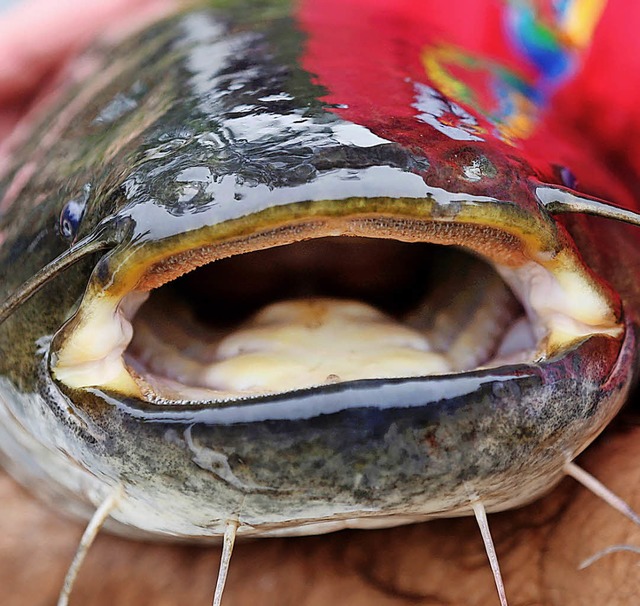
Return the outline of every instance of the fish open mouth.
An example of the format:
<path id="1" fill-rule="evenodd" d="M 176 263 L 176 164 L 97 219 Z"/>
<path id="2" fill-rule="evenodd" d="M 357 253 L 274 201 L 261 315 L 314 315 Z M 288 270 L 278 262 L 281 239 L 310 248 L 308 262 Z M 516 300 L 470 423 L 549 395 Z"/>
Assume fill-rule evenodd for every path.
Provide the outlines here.
<path id="1" fill-rule="evenodd" d="M 452 373 L 509 362 L 521 362 L 535 358 L 535 328 L 506 284 L 486 262 L 460 251 L 441 246 L 385 240 L 334 237 L 312 240 L 224 259 L 198 269 L 154 291 L 131 320 L 134 335 L 124 355 L 127 365 L 135 372 L 145 392 L 169 399 L 200 399 L 270 393 L 358 379 L 409 377 Z"/>
<path id="2" fill-rule="evenodd" d="M 562 245 L 553 250 L 534 250 L 530 239 L 492 226 L 460 222 L 352 216 L 344 219 L 292 223 L 195 246 L 193 235 L 176 250 L 172 244 L 136 263 L 101 262 L 77 314 L 56 337 L 52 367 L 58 380 L 73 388 L 101 387 L 158 403 L 221 402 L 359 380 L 448 375 L 507 365 L 532 363 L 553 356 L 593 334 L 619 335 L 621 328 L 615 302 L 609 298 L 607 289 L 589 273 L 570 246 Z M 121 268 L 105 278 L 106 266 Z"/>

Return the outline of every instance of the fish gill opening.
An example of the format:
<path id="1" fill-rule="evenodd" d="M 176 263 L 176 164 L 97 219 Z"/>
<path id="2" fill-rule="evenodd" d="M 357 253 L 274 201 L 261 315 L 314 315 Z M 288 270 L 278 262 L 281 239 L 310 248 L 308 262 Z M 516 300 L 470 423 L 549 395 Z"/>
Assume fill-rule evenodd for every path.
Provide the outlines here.
<path id="1" fill-rule="evenodd" d="M 532 361 L 536 348 L 535 328 L 511 289 L 489 263 L 460 247 L 384 239 L 339 236 L 318 238 L 238 255 L 207 264 L 153 290 L 132 318 L 133 336 L 123 358 L 147 398 L 166 401 L 205 400 L 266 394 L 353 380 L 410 377 L 455 373 L 483 367 Z"/>

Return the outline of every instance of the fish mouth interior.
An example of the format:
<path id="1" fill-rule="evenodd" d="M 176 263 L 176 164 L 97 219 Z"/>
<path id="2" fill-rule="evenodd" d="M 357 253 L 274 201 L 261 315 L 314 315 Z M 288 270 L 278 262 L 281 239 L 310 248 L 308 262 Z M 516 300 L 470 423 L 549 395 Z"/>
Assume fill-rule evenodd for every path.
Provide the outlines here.
<path id="1" fill-rule="evenodd" d="M 206 231 L 186 235 L 160 247 L 124 248 L 98 264 L 75 316 L 53 337 L 50 362 L 53 378 L 70 389 L 96 388 L 157 404 L 229 402 L 344 382 L 453 375 L 514 364 L 534 363 L 570 350 L 574 345 L 596 334 L 620 339 L 623 332 L 618 304 L 608 288 L 591 273 L 568 241 L 557 242 L 552 252 L 530 237 L 479 223 L 398 220 L 392 217 L 355 215 L 346 219 L 293 222 L 228 238 L 213 237 Z"/>
<path id="2" fill-rule="evenodd" d="M 347 381 L 451 374 L 487 367 L 534 361 L 543 331 L 495 269 L 475 254 L 455 247 L 418 242 L 343 236 L 319 238 L 243 254 L 211 262 L 151 291 L 145 302 L 129 315 L 134 334 L 124 354 L 125 363 L 146 398 L 155 401 L 206 401 L 256 396 Z"/>

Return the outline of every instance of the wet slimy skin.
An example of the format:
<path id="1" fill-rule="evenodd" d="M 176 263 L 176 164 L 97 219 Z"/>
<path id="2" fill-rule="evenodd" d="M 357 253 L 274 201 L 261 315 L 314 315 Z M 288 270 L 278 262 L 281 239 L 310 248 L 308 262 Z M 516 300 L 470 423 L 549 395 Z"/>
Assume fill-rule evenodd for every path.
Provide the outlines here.
<path id="1" fill-rule="evenodd" d="M 24 158 L 36 153 L 46 168 L 21 190 L 4 217 L 3 288 L 9 294 L 68 245 L 50 225 L 73 200 L 87 206 L 74 238 L 80 240 L 98 229 L 117 229 L 120 244 L 106 256 L 84 260 L 65 273 L 64 289 L 52 282 L 11 317 L 2 328 L 5 449 L 12 471 L 33 484 L 34 468 L 18 469 L 29 452 L 36 474 L 49 473 L 53 483 L 42 486 L 78 509 L 100 500 L 111 486 L 124 486 L 125 497 L 113 516 L 123 533 L 150 533 L 194 539 L 219 536 L 229 516 L 240 520 L 240 535 L 323 532 L 346 526 L 372 527 L 470 513 L 469 503 L 479 497 L 490 511 L 521 505 L 551 488 L 560 479 L 564 465 L 590 443 L 624 403 L 636 358 L 636 314 L 628 269 L 616 267 L 585 244 L 604 237 L 591 221 L 566 221 L 568 229 L 546 213 L 535 196 L 541 177 L 524 159 L 482 140 L 464 144 L 458 182 L 450 179 L 452 149 L 460 149 L 460 140 L 425 125 L 434 144 L 417 150 L 402 138 L 343 119 L 291 50 L 304 39 L 286 16 L 250 21 L 215 11 L 211 14 L 191 14 L 162 24 L 109 59 L 110 67 L 84 88 L 92 102 L 75 110 L 73 125 L 63 128 L 55 149 L 26 149 Z M 304 240 L 338 236 L 364 237 L 459 246 L 487 258 L 517 295 L 534 328 L 536 350 L 528 361 L 452 373 L 448 369 L 402 375 L 361 376 L 319 385 L 318 381 L 227 400 L 216 395 L 171 397 L 145 389 L 150 383 L 123 356 L 129 343 L 126 297 L 159 289 L 187 271 L 227 258 Z M 634 249 L 625 229 L 615 227 L 621 248 Z M 125 328 L 99 333 L 105 317 Z M 28 256 L 23 253 L 35 239 L 42 244 Z M 20 271 L 7 271 L 23 258 Z"/>

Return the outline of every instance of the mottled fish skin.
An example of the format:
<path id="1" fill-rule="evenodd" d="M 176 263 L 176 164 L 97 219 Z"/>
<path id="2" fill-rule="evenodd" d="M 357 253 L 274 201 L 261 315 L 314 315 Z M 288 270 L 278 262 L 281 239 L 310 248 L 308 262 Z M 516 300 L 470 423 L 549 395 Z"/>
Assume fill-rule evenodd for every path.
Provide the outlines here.
<path id="1" fill-rule="evenodd" d="M 563 466 L 593 440 L 623 404 L 637 367 L 638 281 L 594 243 L 615 238 L 621 250 L 638 257 L 637 240 L 626 227 L 582 217 L 563 221 L 593 273 L 606 278 L 623 302 L 625 331 L 620 339 L 597 335 L 577 344 L 568 354 L 539 363 L 473 372 L 454 377 L 359 382 L 254 399 L 249 402 L 173 407 L 122 397 L 96 389 L 73 390 L 51 378 L 50 364 L 56 362 L 51 338 L 74 313 L 90 278 L 106 285 L 132 251 L 164 251 L 203 225 L 224 228 L 251 218 L 253 230 L 291 212 L 302 218 L 393 208 L 417 217 L 424 207 L 434 216 L 455 220 L 486 205 L 486 222 L 503 215 L 528 225 L 533 235 L 570 243 L 564 227 L 545 213 L 535 196 L 536 173 L 514 153 L 436 136 L 432 154 L 381 138 L 364 127 L 342 120 L 323 99 L 326 92 L 299 63 L 305 38 L 283 3 L 265 14 L 219 9 L 169 18 L 112 52 L 93 51 L 100 68 L 94 77 L 72 89 L 38 128 L 42 134 L 15 156 L 15 167 L 0 184 L 3 199 L 0 220 L 0 300 L 68 247 L 55 228 L 64 203 L 90 192 L 79 239 L 93 232 L 101 222 L 128 225 L 127 240 L 110 255 L 83 260 L 41 290 L 0 327 L 0 439 L 3 464 L 22 481 L 80 514 L 118 484 L 126 494 L 113 517 L 127 534 L 148 533 L 194 539 L 220 536 L 226 519 L 241 516 L 240 534 L 314 533 L 351 525 L 383 525 L 432 517 L 470 514 L 469 501 L 479 496 L 491 512 L 520 505 L 550 489 L 561 478 Z M 480 178 L 472 184 L 451 157 L 479 160 Z M 10 187 L 19 170 L 34 170 L 19 193 Z"/>

